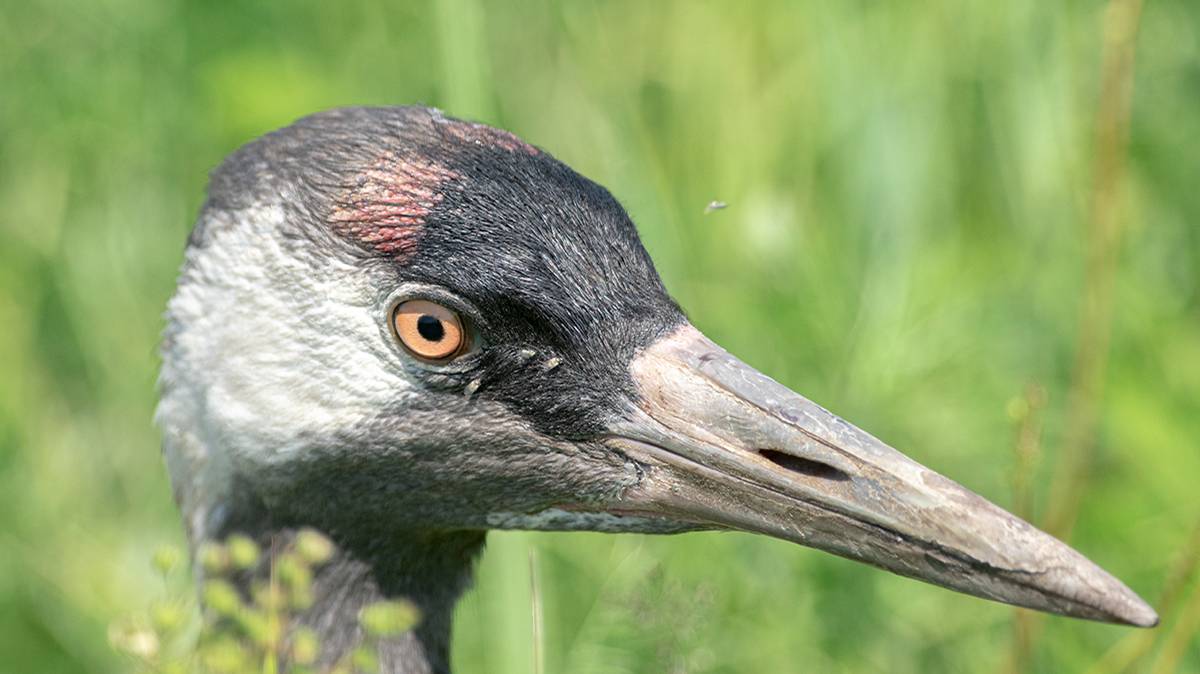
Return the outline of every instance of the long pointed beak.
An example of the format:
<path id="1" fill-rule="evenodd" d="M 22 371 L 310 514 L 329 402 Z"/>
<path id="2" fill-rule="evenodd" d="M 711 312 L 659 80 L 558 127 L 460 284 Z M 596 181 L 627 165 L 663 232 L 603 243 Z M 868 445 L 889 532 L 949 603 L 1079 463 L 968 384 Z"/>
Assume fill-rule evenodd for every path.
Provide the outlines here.
<path id="1" fill-rule="evenodd" d="M 1147 627 L 1157 624 L 1156 612 L 1118 580 L 1063 543 L 906 456 L 736 359 L 688 324 L 641 353 L 630 367 L 642 397 L 627 419 L 617 424 L 609 441 L 647 468 L 645 478 L 624 494 L 616 510 L 663 517 L 696 526 L 750 531 L 792 541 L 965 593 L 1063 615 Z"/>

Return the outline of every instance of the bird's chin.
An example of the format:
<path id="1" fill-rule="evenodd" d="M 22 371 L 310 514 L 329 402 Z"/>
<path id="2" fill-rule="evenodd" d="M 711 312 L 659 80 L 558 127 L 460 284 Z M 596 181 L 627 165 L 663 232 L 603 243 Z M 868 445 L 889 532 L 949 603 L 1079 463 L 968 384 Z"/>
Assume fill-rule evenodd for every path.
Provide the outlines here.
<path id="1" fill-rule="evenodd" d="M 669 534 L 703 530 L 715 528 L 703 524 L 683 521 L 648 511 L 616 509 L 600 509 L 579 504 L 565 504 L 539 511 L 526 513 L 514 512 L 498 512 L 489 514 L 486 519 L 487 526 L 492 529 L 554 531 L 596 531 L 608 533 L 628 533 Z"/>

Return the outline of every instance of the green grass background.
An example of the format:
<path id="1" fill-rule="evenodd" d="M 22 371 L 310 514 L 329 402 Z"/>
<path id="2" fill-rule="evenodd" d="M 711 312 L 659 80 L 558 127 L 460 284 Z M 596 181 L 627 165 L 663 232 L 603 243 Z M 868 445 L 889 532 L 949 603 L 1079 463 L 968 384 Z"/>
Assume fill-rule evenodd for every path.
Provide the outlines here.
<path id="1" fill-rule="evenodd" d="M 156 545 L 182 539 L 151 422 L 161 316 L 209 170 L 239 144 L 311 111 L 340 105 L 424 103 L 513 130 L 611 189 L 633 215 L 666 283 L 699 327 L 759 368 L 1002 505 L 1012 506 L 1016 427 L 1005 409 L 1032 382 L 1047 391 L 1041 456 L 1032 474 L 1035 519 L 1044 512 L 1063 435 L 1076 351 L 1097 335 L 1080 335 L 1101 68 L 1103 2 L 1092 0 L 936 0 L 929 2 L 479 2 L 31 0 L 4 4 L 0 19 L 0 671 L 19 673 L 118 672 L 128 666 L 107 647 L 105 625 L 162 592 L 147 562 Z M 462 672 L 529 672 L 534 659 L 530 559 L 536 560 L 545 672 L 1002 672 L 1010 653 L 1014 610 L 883 573 L 804 548 L 739 534 L 652 536 L 495 533 L 456 621 L 455 663 Z M 1200 518 L 1200 5 L 1193 0 L 1150 0 L 1140 20 L 1127 168 L 1121 175 L 1111 340 L 1075 545 L 1155 602 Z M 1039 624 L 1029 671 L 1082 672 L 1132 630 L 1050 617 Z M 1169 634 L 1183 649 L 1178 671 L 1200 672 L 1200 592 L 1184 581 L 1154 645 L 1133 669 L 1149 671 Z M 704 216 L 714 198 L 730 207 Z"/>

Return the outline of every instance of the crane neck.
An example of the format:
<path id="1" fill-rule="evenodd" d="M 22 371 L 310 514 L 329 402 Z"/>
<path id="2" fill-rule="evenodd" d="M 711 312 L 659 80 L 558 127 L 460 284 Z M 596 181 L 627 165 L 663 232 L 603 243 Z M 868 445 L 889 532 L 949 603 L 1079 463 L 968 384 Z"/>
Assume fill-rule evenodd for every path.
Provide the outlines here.
<path id="1" fill-rule="evenodd" d="M 303 626 L 315 631 L 320 641 L 322 667 L 338 662 L 362 643 L 365 636 L 357 620 L 360 610 L 371 603 L 388 599 L 406 599 L 414 603 L 422 613 L 421 623 L 408 633 L 379 641 L 380 671 L 384 674 L 444 674 L 450 671 L 449 653 L 453 610 L 462 593 L 470 586 L 474 562 L 484 544 L 484 531 L 431 532 L 427 531 L 375 532 L 357 530 L 349 535 L 325 531 L 339 546 L 333 557 L 313 573 L 313 603 L 309 609 L 293 617 L 291 628 Z M 263 528 L 253 532 L 242 530 L 256 538 L 265 549 L 281 551 L 296 537 L 298 527 Z"/>

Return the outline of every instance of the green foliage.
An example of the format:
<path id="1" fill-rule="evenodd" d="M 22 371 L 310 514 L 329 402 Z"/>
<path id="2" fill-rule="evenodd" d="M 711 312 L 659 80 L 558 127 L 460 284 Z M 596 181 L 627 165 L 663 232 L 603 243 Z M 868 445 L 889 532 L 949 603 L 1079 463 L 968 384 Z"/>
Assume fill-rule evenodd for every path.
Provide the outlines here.
<path id="1" fill-rule="evenodd" d="M 701 329 L 758 368 L 1005 507 L 1018 502 L 1012 484 L 1019 473 L 1032 518 L 1043 516 L 1063 443 L 1085 300 L 1105 0 L 938 0 L 903 2 L 639 0 L 485 3 L 478 0 L 374 1 L 25 0 L 5 3 L 0 16 L 0 649 L 2 670 L 27 674 L 116 674 L 130 667 L 105 641 L 112 619 L 163 599 L 161 578 L 145 564 L 163 541 L 183 542 L 152 419 L 161 318 L 210 169 L 241 143 L 314 110 L 339 105 L 423 102 L 511 129 L 609 188 L 628 207 L 668 287 Z M 749 536 L 711 533 L 668 537 L 492 533 L 474 587 L 455 616 L 453 662 L 461 673 L 526 674 L 535 668 L 530 552 L 536 553 L 546 673 L 1000 672 L 1013 649 L 1013 611 L 786 544 Z M 1195 574 L 1166 581 L 1200 516 L 1200 413 L 1200 2 L 1151 0 L 1141 16 L 1112 291 L 1114 296 L 1087 488 L 1071 543 L 1153 601 L 1177 596 L 1159 629 L 1145 632 L 1056 618 L 1040 621 L 1027 672 L 1082 672 L 1132 633 L 1150 638 L 1133 670 L 1167 666 L 1200 673 Z M 1032 385 L 1044 392 L 1033 443 L 1018 443 L 1022 422 L 1006 409 Z M 196 562 L 219 577 L 228 573 L 227 550 L 201 550 Z"/>
<path id="2" fill-rule="evenodd" d="M 224 543 L 206 542 L 202 548 L 205 576 L 197 606 L 186 573 L 175 573 L 184 557 L 177 547 L 161 547 L 154 553 L 151 566 L 162 576 L 169 595 L 152 603 L 148 609 L 113 623 L 108 632 L 111 647 L 131 659 L 138 671 L 154 674 L 258 674 L 281 671 L 297 674 L 375 674 L 379 669 L 377 652 L 381 640 L 397 637 L 414 628 L 421 618 L 418 608 L 404 600 L 380 601 L 364 607 L 359 616 L 364 635 L 361 643 L 337 661 L 320 667 L 322 646 L 315 631 L 293 622 L 312 604 L 313 573 L 331 558 L 334 544 L 318 532 L 305 529 L 285 549 L 267 551 L 267 562 L 260 564 L 263 553 L 255 542 L 243 535 L 230 536 Z M 237 590 L 236 577 L 251 577 L 249 597 Z"/>

